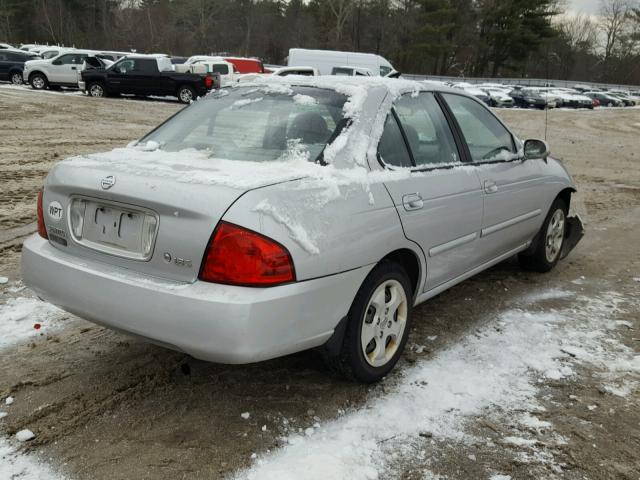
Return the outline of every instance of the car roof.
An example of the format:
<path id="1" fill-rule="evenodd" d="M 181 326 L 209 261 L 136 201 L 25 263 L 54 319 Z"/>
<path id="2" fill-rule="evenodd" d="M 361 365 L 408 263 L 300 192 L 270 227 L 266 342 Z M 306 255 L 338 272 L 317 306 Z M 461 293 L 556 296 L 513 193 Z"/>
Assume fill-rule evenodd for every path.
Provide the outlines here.
<path id="1" fill-rule="evenodd" d="M 460 89 L 455 89 L 444 85 L 432 83 L 428 81 L 422 81 L 372 76 L 365 77 L 325 75 L 309 77 L 301 76 L 275 76 L 270 75 L 257 77 L 253 80 L 232 87 L 255 85 L 277 85 L 321 88 L 334 90 L 340 93 L 350 93 L 347 91 L 358 87 L 368 92 L 388 93 L 395 96 L 414 91 L 424 91 L 453 93 L 475 99 L 474 96 Z"/>

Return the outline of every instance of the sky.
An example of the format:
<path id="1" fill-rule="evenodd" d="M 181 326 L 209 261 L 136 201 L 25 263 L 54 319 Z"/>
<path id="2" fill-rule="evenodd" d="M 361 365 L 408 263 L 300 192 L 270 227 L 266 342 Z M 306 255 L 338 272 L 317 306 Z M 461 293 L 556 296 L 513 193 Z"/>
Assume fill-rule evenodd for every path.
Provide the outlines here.
<path id="1" fill-rule="evenodd" d="M 568 0 L 567 5 L 568 9 L 573 11 L 577 13 L 584 13 L 594 15 L 598 13 L 599 3 L 600 5 L 600 0 Z"/>

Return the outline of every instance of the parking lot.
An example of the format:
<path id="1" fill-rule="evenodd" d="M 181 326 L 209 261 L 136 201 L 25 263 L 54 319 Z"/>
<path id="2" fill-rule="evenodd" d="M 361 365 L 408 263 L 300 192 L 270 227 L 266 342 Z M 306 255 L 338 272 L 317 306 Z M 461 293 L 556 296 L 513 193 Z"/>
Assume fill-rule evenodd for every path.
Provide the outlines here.
<path id="1" fill-rule="evenodd" d="M 7 438 L 28 427 L 37 437 L 18 450 L 0 454 L 11 474 L 20 474 L 19 457 L 26 453 L 37 468 L 57 470 L 73 478 L 109 479 L 122 478 L 217 478 L 236 475 L 251 478 L 295 478 L 302 457 L 316 467 L 317 478 L 339 478 L 348 471 L 354 479 L 508 478 L 639 478 L 640 424 L 640 153 L 637 148 L 640 131 L 640 108 L 597 109 L 593 111 L 500 109 L 497 114 L 523 138 L 543 138 L 548 114 L 547 137 L 553 155 L 565 162 L 579 187 L 572 206 L 584 219 L 587 234 L 574 252 L 551 273 L 544 275 L 522 272 L 514 260 L 506 261 L 417 307 L 408 351 L 393 376 L 373 387 L 352 384 L 329 374 L 313 351 L 254 365 L 228 366 L 201 362 L 52 310 L 22 320 L 40 326 L 26 341 L 0 343 L 0 399 L 14 397 L 13 405 L 1 404 L 0 435 Z M 36 92 L 20 87 L 0 86 L 0 176 L 0 275 L 9 278 L 0 288 L 0 317 L 28 293 L 20 284 L 20 244 L 35 228 L 35 197 L 53 163 L 67 156 L 110 149 L 136 139 L 183 106 L 175 102 L 84 97 L 78 93 Z M 323 453 L 341 452 L 341 465 L 325 465 Z"/>

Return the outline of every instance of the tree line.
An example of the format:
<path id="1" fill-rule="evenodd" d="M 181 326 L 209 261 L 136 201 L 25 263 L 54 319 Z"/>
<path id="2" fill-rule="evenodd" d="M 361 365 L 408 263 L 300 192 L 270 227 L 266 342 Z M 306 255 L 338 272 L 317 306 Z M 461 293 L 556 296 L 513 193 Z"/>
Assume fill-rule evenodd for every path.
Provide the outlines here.
<path id="1" fill-rule="evenodd" d="M 16 43 L 45 43 L 79 47 L 182 55 L 219 53 L 260 57 L 266 63 L 283 64 L 290 47 L 336 49 L 377 53 L 387 58 L 402 72 L 433 75 L 527 77 L 601 81 L 640 84 L 640 0 L 602 0 L 599 17 L 565 14 L 562 0 L 0 0 L 0 40 Z"/>

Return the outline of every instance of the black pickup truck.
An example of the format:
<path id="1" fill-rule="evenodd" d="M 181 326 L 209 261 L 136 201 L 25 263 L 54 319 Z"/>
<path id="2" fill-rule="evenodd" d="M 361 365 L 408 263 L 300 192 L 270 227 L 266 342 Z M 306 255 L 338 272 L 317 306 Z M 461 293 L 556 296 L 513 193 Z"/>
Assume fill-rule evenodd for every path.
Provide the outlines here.
<path id="1" fill-rule="evenodd" d="M 119 60 L 115 63 L 105 68 L 85 68 L 80 75 L 79 88 L 94 97 L 122 94 L 131 94 L 139 96 L 174 96 L 184 103 L 188 103 L 198 97 L 203 96 L 214 87 L 214 77 L 190 73 L 178 73 L 173 70 L 170 58 L 162 56 L 148 55 L 129 55 Z"/>

